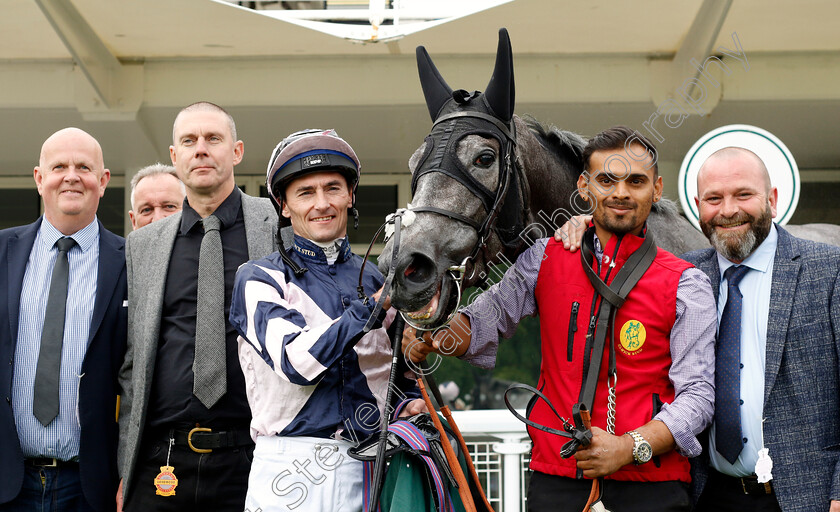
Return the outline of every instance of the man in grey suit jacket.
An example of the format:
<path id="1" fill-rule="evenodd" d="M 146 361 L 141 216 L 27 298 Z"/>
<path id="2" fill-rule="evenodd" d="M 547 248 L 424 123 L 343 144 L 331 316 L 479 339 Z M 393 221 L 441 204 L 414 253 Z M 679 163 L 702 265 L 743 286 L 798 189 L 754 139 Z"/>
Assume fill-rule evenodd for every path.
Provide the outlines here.
<path id="1" fill-rule="evenodd" d="M 763 163 L 756 154 L 742 148 L 725 148 L 710 156 L 698 173 L 698 204 L 701 226 L 715 249 L 695 251 L 682 256 L 709 276 L 718 304 L 720 323 L 716 369 L 718 377 L 715 421 L 708 433 L 708 448 L 694 463 L 694 486 L 699 498 L 696 511 L 734 511 L 767 510 L 801 511 L 840 510 L 840 426 L 840 248 L 795 238 L 774 223 L 777 193 Z M 740 388 L 725 380 L 731 354 L 725 354 L 728 334 L 726 303 L 736 292 L 743 296 L 737 307 L 741 312 L 739 352 L 730 375 L 740 378 Z M 733 418 L 739 423 L 741 439 L 735 434 L 735 447 L 725 435 Z M 740 265 L 747 268 L 739 282 L 729 283 L 731 274 L 726 269 Z M 765 484 L 762 475 L 767 456 L 772 460 L 772 479 Z M 733 414 L 726 418 L 726 403 L 731 403 Z M 732 401 L 725 395 L 727 388 L 735 395 Z"/>
<path id="2" fill-rule="evenodd" d="M 243 510 L 253 447 L 249 432 L 250 413 L 245 393 L 245 383 L 237 355 L 236 333 L 227 320 L 234 274 L 240 264 L 276 252 L 277 215 L 269 200 L 246 196 L 236 187 L 232 168 L 241 161 L 245 147 L 237 138 L 233 118 L 220 107 L 203 101 L 186 107 L 176 116 L 170 153 L 180 179 L 187 185 L 183 211 L 130 233 L 126 247 L 129 313 L 128 353 L 120 375 L 125 391 L 119 418 L 120 428 L 119 460 L 125 511 Z"/>

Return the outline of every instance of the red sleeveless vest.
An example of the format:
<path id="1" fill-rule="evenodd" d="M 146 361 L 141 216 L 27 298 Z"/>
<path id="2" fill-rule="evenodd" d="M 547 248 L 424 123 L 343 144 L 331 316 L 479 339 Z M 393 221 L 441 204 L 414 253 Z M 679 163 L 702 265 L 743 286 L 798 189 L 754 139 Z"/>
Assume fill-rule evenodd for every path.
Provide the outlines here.
<path id="1" fill-rule="evenodd" d="M 612 341 L 615 347 L 617 374 L 615 435 L 621 435 L 649 422 L 664 403 L 673 402 L 675 392 L 669 378 L 671 362 L 669 337 L 675 320 L 677 287 L 682 273 L 692 265 L 659 248 L 653 263 L 629 294 L 625 303 L 617 312 Z M 582 269 L 580 252 L 570 253 L 552 239 L 548 242 L 535 289 L 541 328 L 542 361 L 538 386 L 562 415 L 571 421 L 571 408 L 578 400 L 583 381 L 583 362 L 585 339 L 590 326 L 594 327 L 600 296 L 593 306 L 596 293 Z M 628 465 L 606 478 L 629 481 L 690 481 L 688 460 L 674 450 L 640 466 Z M 544 473 L 574 478 L 577 472 L 574 458 L 562 459 L 558 453 L 567 439 L 528 427 L 533 445 L 531 468 Z M 616 252 L 617 236 L 612 236 L 605 246 L 599 276 L 609 284 L 632 253 L 641 246 L 643 239 L 629 234 L 623 237 Z M 608 385 L 607 380 L 609 350 L 606 346 L 591 414 L 592 425 L 606 430 Z M 540 399 L 529 408 L 528 418 L 540 424 L 562 430 L 562 424 Z M 616 264 L 606 277 L 612 258 Z"/>

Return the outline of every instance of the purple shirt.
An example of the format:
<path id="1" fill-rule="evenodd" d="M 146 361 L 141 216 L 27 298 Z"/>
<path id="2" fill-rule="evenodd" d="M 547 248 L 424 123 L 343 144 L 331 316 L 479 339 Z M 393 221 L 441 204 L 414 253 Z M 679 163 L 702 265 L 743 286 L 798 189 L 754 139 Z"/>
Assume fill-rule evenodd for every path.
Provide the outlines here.
<path id="1" fill-rule="evenodd" d="M 687 457 L 696 457 L 702 450 L 696 436 L 711 424 L 714 408 L 715 337 L 717 328 L 717 312 L 709 278 L 697 268 L 689 268 L 681 274 L 676 297 L 676 318 L 670 334 L 671 367 L 668 375 L 676 392 L 672 404 L 665 404 L 655 419 L 663 422 L 669 429 L 676 442 L 678 452 Z M 471 319 L 471 340 L 469 348 L 461 358 L 476 366 L 489 369 L 494 367 L 500 337 L 508 338 L 512 336 L 519 322 L 524 316 L 535 316 L 538 310 L 535 297 L 535 290 L 539 271 L 549 239 L 541 239 L 520 255 L 501 280 L 460 311 Z M 596 237 L 596 253 L 600 252 Z"/>

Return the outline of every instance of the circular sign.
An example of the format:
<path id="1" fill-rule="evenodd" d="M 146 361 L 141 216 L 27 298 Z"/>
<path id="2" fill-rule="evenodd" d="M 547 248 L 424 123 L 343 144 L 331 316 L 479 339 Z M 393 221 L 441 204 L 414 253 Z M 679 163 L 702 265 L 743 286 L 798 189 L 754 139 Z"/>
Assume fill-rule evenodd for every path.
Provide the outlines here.
<path id="1" fill-rule="evenodd" d="M 687 153 L 681 165 L 679 176 L 679 191 L 682 208 L 689 221 L 699 230 L 699 214 L 695 201 L 697 194 L 697 175 L 701 166 L 711 154 L 726 147 L 738 147 L 750 150 L 762 160 L 767 168 L 772 183 L 778 190 L 777 216 L 774 221 L 783 226 L 790 220 L 798 203 L 800 192 L 800 177 L 797 165 L 791 153 L 781 140 L 766 130 L 753 126 L 741 124 L 724 126 L 709 132 L 700 138 Z"/>

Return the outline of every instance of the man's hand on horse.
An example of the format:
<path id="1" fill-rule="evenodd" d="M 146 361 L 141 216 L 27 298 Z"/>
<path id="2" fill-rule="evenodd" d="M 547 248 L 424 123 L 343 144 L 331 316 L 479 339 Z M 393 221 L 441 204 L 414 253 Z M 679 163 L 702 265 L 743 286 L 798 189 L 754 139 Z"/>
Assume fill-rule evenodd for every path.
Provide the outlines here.
<path id="1" fill-rule="evenodd" d="M 436 348 L 433 344 L 431 332 L 427 331 L 420 333 L 407 324 L 403 332 L 402 346 L 402 350 L 408 359 L 415 363 L 425 360 L 429 353 L 436 352 Z"/>
<path id="2" fill-rule="evenodd" d="M 391 307 L 391 303 L 390 296 L 386 296 L 382 305 L 382 309 L 387 311 Z M 384 287 L 378 290 L 371 297 L 374 301 L 378 302 Z"/>
<path id="3" fill-rule="evenodd" d="M 399 418 L 409 417 L 417 414 L 426 413 L 430 413 L 425 402 L 423 399 L 415 399 L 408 403 L 402 410 L 399 415 Z"/>
<path id="4" fill-rule="evenodd" d="M 578 215 L 570 219 L 562 226 L 555 231 L 554 238 L 556 242 L 563 242 L 564 248 L 571 252 L 575 252 L 581 246 L 583 235 L 589 223 L 592 219 L 592 215 Z"/>
<path id="5" fill-rule="evenodd" d="M 633 462 L 633 439 L 629 436 L 616 436 L 608 433 L 602 429 L 593 426 L 591 430 L 593 434 L 592 442 L 587 447 L 582 447 L 576 452 L 577 468 L 583 471 L 583 475 L 588 478 L 595 478 L 609 475 L 616 472 L 620 468 Z"/>

